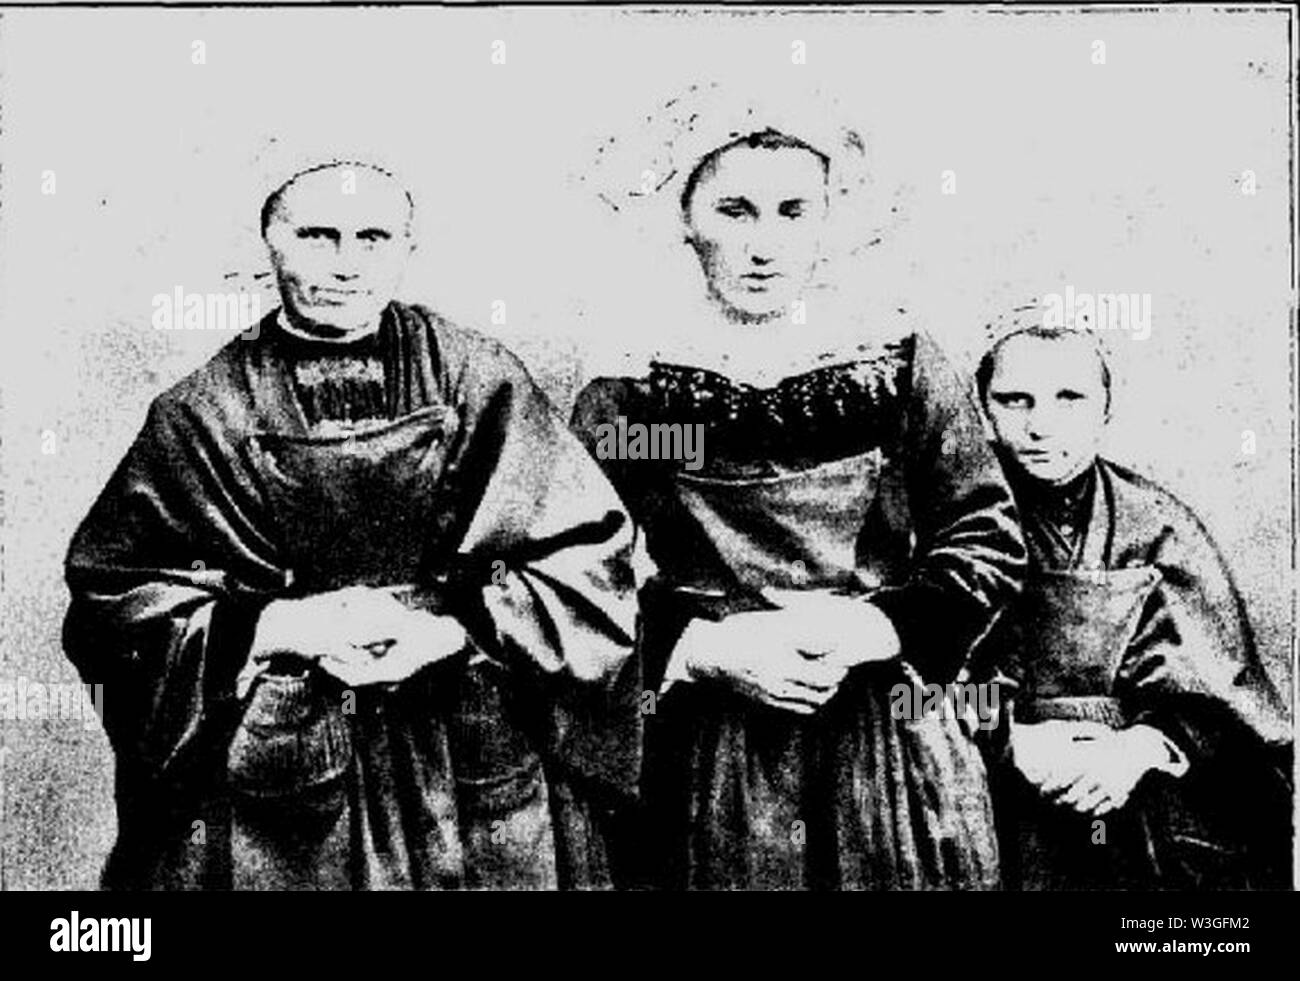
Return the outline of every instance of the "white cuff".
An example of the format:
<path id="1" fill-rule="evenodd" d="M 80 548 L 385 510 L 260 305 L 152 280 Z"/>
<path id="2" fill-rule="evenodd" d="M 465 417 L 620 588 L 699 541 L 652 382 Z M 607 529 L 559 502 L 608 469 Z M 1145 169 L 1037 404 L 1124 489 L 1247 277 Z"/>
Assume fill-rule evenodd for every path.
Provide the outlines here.
<path id="1" fill-rule="evenodd" d="M 1152 769 L 1165 773 L 1174 778 L 1180 778 L 1188 771 L 1190 764 L 1188 757 L 1176 743 L 1156 727 L 1145 724 L 1139 724 L 1132 727 L 1131 731 L 1139 734 L 1162 751 L 1165 759 L 1159 763 L 1153 764 Z"/>
<path id="2" fill-rule="evenodd" d="M 693 646 L 697 641 L 697 632 L 701 621 L 692 619 L 687 625 L 672 652 L 659 691 L 661 698 L 675 684 L 681 682 L 689 682 L 693 680 L 689 667 L 690 656 Z"/>
<path id="3" fill-rule="evenodd" d="M 670 658 L 666 672 L 658 693 L 661 698 L 673 685 L 679 682 L 687 682 L 691 680 L 686 664 L 687 660 L 686 655 L 679 647 L 675 648 Z"/>
<path id="4" fill-rule="evenodd" d="M 1178 745 L 1162 732 L 1161 737 L 1170 759 L 1156 768 L 1174 778 L 1179 778 L 1186 774 L 1190 767 L 1190 760 Z"/>

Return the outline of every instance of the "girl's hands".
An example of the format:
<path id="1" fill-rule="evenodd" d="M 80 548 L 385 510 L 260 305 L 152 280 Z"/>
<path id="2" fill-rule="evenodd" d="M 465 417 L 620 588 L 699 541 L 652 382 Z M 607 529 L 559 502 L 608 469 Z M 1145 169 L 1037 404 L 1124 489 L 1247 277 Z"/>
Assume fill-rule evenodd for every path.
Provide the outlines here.
<path id="1" fill-rule="evenodd" d="M 1116 731 L 1098 723 L 1049 721 L 1036 724 L 1013 724 L 1011 741 L 1014 764 L 1043 797 L 1080 814 L 1100 816 L 1124 806 L 1144 776 L 1153 770 L 1170 768 L 1170 752 L 1163 734 L 1149 726 L 1139 725 Z"/>

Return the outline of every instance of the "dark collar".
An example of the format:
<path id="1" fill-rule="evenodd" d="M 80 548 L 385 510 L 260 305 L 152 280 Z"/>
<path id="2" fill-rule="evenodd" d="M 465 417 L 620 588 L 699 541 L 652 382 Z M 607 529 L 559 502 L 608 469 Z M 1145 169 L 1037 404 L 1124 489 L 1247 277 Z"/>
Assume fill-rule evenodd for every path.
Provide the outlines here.
<path id="1" fill-rule="evenodd" d="M 1097 468 L 1095 462 L 1072 480 L 1062 484 L 1051 484 L 1029 477 L 1016 464 L 1009 468 L 1011 482 L 1017 500 L 1024 511 L 1046 519 L 1056 524 L 1069 524 L 1078 527 L 1078 519 L 1086 513 L 1095 489 Z"/>

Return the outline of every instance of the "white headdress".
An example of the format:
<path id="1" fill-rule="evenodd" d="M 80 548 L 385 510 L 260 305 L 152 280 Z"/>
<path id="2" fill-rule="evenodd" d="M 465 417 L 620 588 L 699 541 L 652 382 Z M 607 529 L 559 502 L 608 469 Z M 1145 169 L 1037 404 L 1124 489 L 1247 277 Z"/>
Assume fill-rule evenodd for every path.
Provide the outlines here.
<path id="1" fill-rule="evenodd" d="M 804 342 L 817 343 L 812 335 L 829 330 L 842 336 L 821 335 L 830 349 L 864 340 L 883 340 L 903 329 L 896 321 L 886 325 L 880 312 L 863 300 L 857 259 L 901 223 L 897 196 L 877 194 L 872 175 L 870 135 L 849 121 L 839 99 L 814 86 L 792 85 L 787 81 L 740 87 L 711 82 L 697 83 L 631 123 L 623 134 L 604 138 L 581 173 L 573 174 L 574 183 L 608 207 L 616 223 L 625 222 L 641 241 L 664 256 L 679 248 L 668 264 L 695 265 L 695 259 L 684 246 L 686 231 L 681 206 L 682 191 L 692 173 L 710 153 L 748 136 L 771 130 L 807 145 L 826 159 L 829 208 L 822 238 L 823 257 L 810 285 L 810 323 L 815 329 L 801 332 Z M 706 340 L 686 312 L 654 327 L 658 350 Z"/>
<path id="2" fill-rule="evenodd" d="M 575 179 L 616 212 L 629 218 L 640 233 L 680 238 L 681 217 L 678 205 L 686 180 L 703 159 L 717 149 L 751 134 L 772 130 L 805 143 L 827 159 L 831 213 L 829 238 L 854 253 L 879 241 L 885 223 L 879 202 L 873 198 L 867 138 L 862 130 L 845 122 L 839 101 L 819 90 L 787 86 L 757 92 L 749 85 L 742 91 L 715 83 L 697 83 L 639 119 L 629 135 L 607 137 L 596 149 L 594 162 Z"/>

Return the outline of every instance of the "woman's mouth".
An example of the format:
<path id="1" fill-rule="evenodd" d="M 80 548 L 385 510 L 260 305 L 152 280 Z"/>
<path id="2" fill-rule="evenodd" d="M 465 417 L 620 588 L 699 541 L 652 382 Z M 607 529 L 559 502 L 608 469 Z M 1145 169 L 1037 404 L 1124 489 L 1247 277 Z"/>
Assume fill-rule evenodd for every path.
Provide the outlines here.
<path id="1" fill-rule="evenodd" d="M 748 290 L 752 292 L 758 292 L 765 291 L 767 287 L 772 281 L 781 277 L 781 273 L 749 273 L 744 274 L 739 277 L 741 284 Z"/>
<path id="2" fill-rule="evenodd" d="M 342 302 L 348 299 L 362 295 L 365 291 L 357 289 L 348 289 L 325 287 L 318 287 L 313 290 L 313 294 L 317 297 L 323 299 L 328 302 Z"/>

